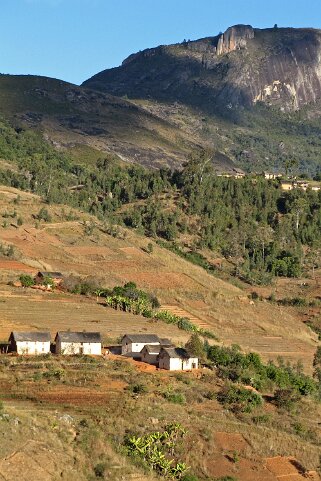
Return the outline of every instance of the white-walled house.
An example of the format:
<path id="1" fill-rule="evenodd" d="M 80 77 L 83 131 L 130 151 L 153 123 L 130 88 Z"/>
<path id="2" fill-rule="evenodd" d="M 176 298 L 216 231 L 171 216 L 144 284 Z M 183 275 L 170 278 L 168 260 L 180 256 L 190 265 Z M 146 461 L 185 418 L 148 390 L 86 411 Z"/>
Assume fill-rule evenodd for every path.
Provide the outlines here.
<path id="1" fill-rule="evenodd" d="M 10 350 L 20 355 L 38 355 L 50 353 L 50 349 L 51 337 L 50 332 L 21 332 L 13 331 L 10 335 L 9 340 L 10 346 Z"/>
<path id="2" fill-rule="evenodd" d="M 141 352 L 141 361 L 152 365 L 157 365 L 158 367 L 159 358 L 159 354 L 161 349 L 161 345 L 149 345 L 149 344 L 144 346 Z"/>
<path id="3" fill-rule="evenodd" d="M 199 368 L 198 367 L 198 357 L 192 357 L 185 349 L 176 347 L 162 347 L 159 354 L 159 360 L 158 367 L 161 369 L 187 371 Z"/>
<path id="4" fill-rule="evenodd" d="M 141 352 L 145 345 L 151 345 L 160 346 L 161 340 L 157 335 L 153 334 L 125 334 L 122 339 L 122 355 L 130 356 L 139 359 L 141 358 Z"/>
<path id="5" fill-rule="evenodd" d="M 55 351 L 56 354 L 65 355 L 73 355 L 77 354 L 90 355 L 101 355 L 101 336 L 99 332 L 81 332 L 61 331 L 57 333 L 55 339 L 56 344 Z"/>

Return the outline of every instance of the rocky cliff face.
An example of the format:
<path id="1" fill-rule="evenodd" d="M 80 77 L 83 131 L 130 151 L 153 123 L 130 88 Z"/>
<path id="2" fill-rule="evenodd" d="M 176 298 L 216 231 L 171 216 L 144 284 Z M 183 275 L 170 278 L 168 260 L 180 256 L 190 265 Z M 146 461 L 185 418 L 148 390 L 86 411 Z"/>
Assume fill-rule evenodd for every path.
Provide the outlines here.
<path id="1" fill-rule="evenodd" d="M 101 72 L 84 83 L 86 87 L 108 92 L 120 96 L 127 95 L 133 98 L 144 98 L 170 102 L 178 101 L 208 111 L 212 110 L 226 112 L 234 108 L 250 106 L 259 101 L 278 106 L 284 110 L 296 110 L 307 104 L 321 99 L 321 31 L 312 29 L 255 29 L 248 25 L 237 25 L 228 29 L 224 34 L 195 41 L 150 49 L 131 56 L 120 67 Z"/>
<path id="2" fill-rule="evenodd" d="M 245 48 L 247 44 L 247 40 L 254 38 L 254 32 L 253 28 L 249 25 L 247 26 L 239 25 L 231 27 L 223 34 L 219 38 L 217 46 L 217 55 L 223 55 L 233 51 Z"/>

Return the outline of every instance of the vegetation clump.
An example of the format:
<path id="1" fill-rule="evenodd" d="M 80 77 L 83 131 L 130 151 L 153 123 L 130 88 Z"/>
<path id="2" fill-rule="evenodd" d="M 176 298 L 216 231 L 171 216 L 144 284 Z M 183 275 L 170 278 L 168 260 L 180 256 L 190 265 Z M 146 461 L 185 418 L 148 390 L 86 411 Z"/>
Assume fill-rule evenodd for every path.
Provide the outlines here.
<path id="1" fill-rule="evenodd" d="M 129 435 L 124 438 L 124 445 L 129 455 L 141 461 L 147 467 L 152 469 L 161 476 L 167 478 L 180 480 L 189 469 L 185 462 L 177 460 L 175 455 L 177 447 L 181 439 L 185 436 L 186 432 L 184 428 L 178 423 L 173 423 L 166 426 L 163 431 L 157 431 L 143 436 Z"/>
<path id="2" fill-rule="evenodd" d="M 18 132 L 3 119 L 0 123 L 0 157 L 15 165 L 15 169 L 0 169 L 0 182 L 14 187 L 41 195 L 47 203 L 64 203 L 74 209 L 79 208 L 96 216 L 106 224 L 107 220 L 114 226 L 107 232 L 117 236 L 115 224 L 125 225 L 153 238 L 166 248 L 209 271 L 215 270 L 203 254 L 203 249 L 208 249 L 227 259 L 234 275 L 251 284 L 270 284 L 275 276 L 298 277 L 307 269 L 314 269 L 319 265 L 321 240 L 320 233 L 321 229 L 320 216 L 321 202 L 320 191 L 294 189 L 285 193 L 280 187 L 279 181 L 266 181 L 263 176 L 247 176 L 241 179 L 218 177 L 210 159 L 210 152 L 203 151 L 192 154 L 190 160 L 182 170 L 173 172 L 168 169 L 149 170 L 137 165 L 121 166 L 115 156 L 106 154 L 94 162 L 83 165 L 64 152 L 55 150 L 53 146 L 43 140 L 40 134 L 22 129 Z M 51 222 L 50 211 L 44 205 L 36 216 L 37 221 Z M 183 248 L 180 237 L 186 234 L 191 235 L 193 239 L 189 246 Z M 173 200 L 173 205 L 169 210 L 160 199 L 164 196 Z M 95 226 L 89 222 L 84 225 L 85 233 L 90 236 Z M 242 145 L 247 142 L 235 133 L 235 141 Z M 72 189 L 76 177 L 81 189 Z M 250 138 L 249 143 L 260 144 L 257 138 Z M 154 249 L 150 242 L 146 249 L 150 254 Z M 15 211 L 2 216 L 18 216 Z M 139 205 L 129 206 L 139 200 Z M 5 217 L 4 227 L 9 226 Z M 21 225 L 21 218 L 16 222 Z M 240 153 L 235 152 L 236 159 Z"/>
<path id="3" fill-rule="evenodd" d="M 263 401 L 262 397 L 260 394 L 248 389 L 232 384 L 228 384 L 219 392 L 217 398 L 223 405 L 228 407 L 234 412 L 243 412 L 250 413 L 254 409 L 262 405 Z"/>
<path id="4" fill-rule="evenodd" d="M 258 390 L 274 387 L 281 389 L 292 389 L 301 396 L 311 395 L 317 392 L 317 383 L 310 377 L 302 373 L 300 366 L 294 367 L 282 363 L 278 366 L 271 362 L 267 364 L 263 364 L 259 355 L 255 353 L 242 354 L 237 346 L 231 348 L 216 346 L 210 346 L 208 350 L 208 358 L 216 366 L 219 377 L 235 382 L 239 382 L 245 385 L 249 385 Z"/>

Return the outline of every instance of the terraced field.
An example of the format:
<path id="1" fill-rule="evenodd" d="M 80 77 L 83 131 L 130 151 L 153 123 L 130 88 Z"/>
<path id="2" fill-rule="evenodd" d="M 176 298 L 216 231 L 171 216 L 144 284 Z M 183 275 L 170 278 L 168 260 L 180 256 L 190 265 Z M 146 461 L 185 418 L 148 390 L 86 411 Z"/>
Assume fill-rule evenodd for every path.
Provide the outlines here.
<path id="1" fill-rule="evenodd" d="M 190 336 L 174 326 L 170 326 L 160 321 L 152 322 L 141 316 L 114 310 L 85 297 L 52 293 L 38 293 L 31 289 L 15 288 L 6 287 L 1 289 L 0 296 L 0 340 L 6 340 L 13 329 L 18 330 L 30 329 L 49 330 L 53 337 L 58 330 L 97 331 L 101 332 L 104 339 L 116 339 L 128 332 L 133 333 L 156 333 L 163 337 L 169 337 L 176 343 L 185 343 Z"/>
<path id="2" fill-rule="evenodd" d="M 52 219 L 50 223 L 35 223 L 35 217 L 43 205 L 37 196 L 6 187 L 0 187 L 0 213 L 16 211 L 23 219 L 23 226 L 17 226 L 15 220 L 4 228 L 0 222 L 0 237 L 4 245 L 14 247 L 14 259 L 3 258 L 0 262 L 0 289 L 6 290 L 8 282 L 17 280 L 21 273 L 43 270 L 61 271 L 66 277 L 70 275 L 93 279 L 101 286 L 112 287 L 131 281 L 136 282 L 137 286 L 157 296 L 161 304 L 173 313 L 189 318 L 200 327 L 210 330 L 225 344 L 239 344 L 243 349 L 259 352 L 265 360 L 281 356 L 292 362 L 302 361 L 307 371 L 311 372 L 313 355 L 318 344 L 316 335 L 303 323 L 304 319 L 291 309 L 259 301 L 250 301 L 248 289 L 243 290 L 208 273 L 200 267 L 192 264 L 154 243 L 152 253 L 147 253 L 146 246 L 151 240 L 139 235 L 133 231 L 121 228 L 116 236 L 109 235 L 104 226 L 96 218 L 77 211 L 70 212 L 77 220 L 66 220 L 66 212 L 70 213 L 69 207 L 56 205 L 46 205 Z M 188 336 L 174 327 L 159 323 L 154 325 L 144 319 L 106 309 L 87 299 L 60 297 L 58 302 L 55 296 L 37 297 L 34 291 L 23 292 L 7 290 L 3 295 L 0 304 L 0 333 L 3 340 L 14 327 L 29 326 L 36 328 L 48 327 L 53 332 L 59 329 L 88 329 L 99 328 L 104 336 L 117 337 L 126 331 L 139 332 L 156 332 L 179 342 L 184 342 Z M 89 220 L 94 226 L 92 234 L 86 233 L 85 225 Z"/>

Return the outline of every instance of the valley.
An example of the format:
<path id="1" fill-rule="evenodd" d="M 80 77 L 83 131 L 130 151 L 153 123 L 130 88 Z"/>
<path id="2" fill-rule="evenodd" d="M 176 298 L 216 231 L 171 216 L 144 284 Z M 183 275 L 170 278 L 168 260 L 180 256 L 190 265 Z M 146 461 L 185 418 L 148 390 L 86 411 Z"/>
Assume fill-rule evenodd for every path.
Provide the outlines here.
<path id="1" fill-rule="evenodd" d="M 320 481 L 321 439 L 321 188 L 321 94 L 320 85 L 321 31 L 316 29 L 254 28 L 250 25 L 235 25 L 219 35 L 146 49 L 128 57 L 121 66 L 99 72 L 79 86 L 56 79 L 33 75 L 0 74 L 0 481 L 98 481 L 156 481 L 161 478 L 182 481 Z M 57 331 L 102 334 L 102 356 L 53 354 L 23 355 L 7 351 L 11 331 L 49 332 L 53 340 Z M 170 371 L 120 355 L 120 342 L 125 333 L 165 337 L 199 363 L 190 371 Z M 62 285 L 33 284 L 38 272 L 61 273 Z M 145 308 L 135 311 L 134 304 L 146 300 Z"/>

